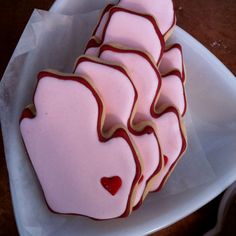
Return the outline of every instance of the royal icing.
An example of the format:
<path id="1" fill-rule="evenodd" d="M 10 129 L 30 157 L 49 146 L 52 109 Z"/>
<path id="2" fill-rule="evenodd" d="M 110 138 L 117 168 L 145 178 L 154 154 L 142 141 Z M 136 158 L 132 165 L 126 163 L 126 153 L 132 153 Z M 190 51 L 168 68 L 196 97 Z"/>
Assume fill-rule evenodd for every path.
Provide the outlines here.
<path id="1" fill-rule="evenodd" d="M 42 72 L 39 76 L 39 80 L 34 98 L 34 102 L 36 109 L 36 116 L 33 118 L 27 114 L 30 112 L 23 112 L 23 117 L 20 124 L 21 133 L 31 161 L 41 184 L 48 204 L 53 211 L 61 213 L 71 213 L 83 215 L 98 219 L 108 219 L 127 215 L 130 213 L 131 201 L 135 187 L 136 187 L 141 176 L 141 167 L 138 159 L 138 155 L 127 132 L 122 128 L 118 128 L 112 135 L 109 140 L 100 140 L 101 136 L 100 128 L 104 109 L 102 102 L 98 94 L 90 83 L 81 77 L 70 75 L 59 75 L 47 72 Z"/>

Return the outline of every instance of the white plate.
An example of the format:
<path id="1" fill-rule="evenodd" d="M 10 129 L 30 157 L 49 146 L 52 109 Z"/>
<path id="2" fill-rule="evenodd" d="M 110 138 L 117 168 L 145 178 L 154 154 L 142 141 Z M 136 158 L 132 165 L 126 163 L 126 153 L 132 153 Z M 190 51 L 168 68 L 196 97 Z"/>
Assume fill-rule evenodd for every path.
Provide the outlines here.
<path id="1" fill-rule="evenodd" d="M 37 198 L 32 203 L 42 203 L 41 193 L 33 178 L 28 183 L 32 184 L 35 191 L 34 193 L 21 191 L 17 193 L 16 188 L 21 180 L 16 178 L 21 170 L 18 168 L 13 171 L 9 168 L 10 182 L 15 214 L 19 231 L 23 235 L 47 235 L 56 235 L 52 225 L 56 225 L 57 235 L 67 235 L 73 228 L 73 232 L 68 235 L 141 235 L 150 233 L 161 229 L 177 221 L 190 214 L 214 198 L 230 185 L 236 178 L 236 111 L 235 107 L 236 95 L 236 81 L 233 75 L 220 61 L 198 42 L 188 34 L 177 26 L 171 41 L 181 43 L 183 47 L 188 78 L 187 88 L 189 104 L 196 132 L 198 136 L 207 159 L 211 166 L 216 177 L 210 182 L 206 182 L 188 190 L 177 194 L 163 197 L 163 194 L 153 194 L 147 198 L 143 206 L 126 219 L 119 219 L 101 222 L 102 221 L 95 221 L 82 217 L 77 217 L 71 216 L 64 218 L 44 211 L 45 209 L 36 209 L 41 222 L 35 222 L 35 217 L 23 210 L 24 206 L 20 204 L 27 196 L 28 199 Z M 84 9 L 81 10 L 81 1 L 63 0 L 58 0 L 51 9 L 55 12 L 71 14 L 78 11 L 85 12 L 89 9 L 89 5 L 84 4 Z M 12 166 L 14 145 L 18 145 L 14 141 L 5 145 L 6 155 L 12 157 L 7 159 L 8 167 Z M 4 143 L 7 139 L 8 133 L 15 132 L 16 127 L 15 123 L 12 127 L 8 127 L 4 130 Z M 107 1 L 94 1 L 94 9 L 100 8 Z M 32 174 L 30 169 L 26 169 L 26 175 L 31 176 Z M 51 214 L 49 220 L 44 218 L 43 214 Z M 39 225 L 46 225 L 48 229 L 40 229 Z M 2 83 L 2 92 L 4 92 L 4 84 Z"/>
<path id="2" fill-rule="evenodd" d="M 234 76 L 217 58 L 195 39 L 177 26 L 170 42 L 178 42 L 183 46 L 185 59 L 186 69 L 188 76 L 187 90 L 189 94 L 188 99 L 189 106 L 193 114 L 196 131 L 203 147 L 207 152 L 207 157 L 215 173 L 216 177 L 212 182 L 202 185 L 180 194 L 161 199 L 161 204 L 156 204 L 157 198 L 152 196 L 146 200 L 145 205 L 125 221 L 119 220 L 109 222 L 109 224 L 95 225 L 87 224 L 83 225 L 84 233 L 91 233 L 105 235 L 140 235 L 154 232 L 174 223 L 195 211 L 210 201 L 222 192 L 236 180 L 236 114 L 236 80 Z M 80 10 L 80 4 L 76 5 L 74 0 L 70 0 L 71 4 L 64 0 L 57 0 L 52 8 L 53 11 L 68 14 L 72 14 Z M 221 145 L 219 142 L 219 148 L 210 149 L 211 142 L 215 142 L 218 137 L 224 135 L 225 142 Z M 198 96 L 205 87 L 208 94 L 208 100 L 205 100 L 205 96 Z M 228 110 L 228 103 L 232 103 L 232 111 Z M 97 9 L 103 6 L 100 2 L 94 9 Z M 195 94 L 191 94 L 190 87 L 194 89 Z M 212 129 L 209 128 L 209 123 L 212 123 Z M 198 80 L 202 81 L 202 86 L 200 86 Z M 202 106 L 198 106 L 201 99 Z M 222 152 L 222 157 L 218 154 Z"/>

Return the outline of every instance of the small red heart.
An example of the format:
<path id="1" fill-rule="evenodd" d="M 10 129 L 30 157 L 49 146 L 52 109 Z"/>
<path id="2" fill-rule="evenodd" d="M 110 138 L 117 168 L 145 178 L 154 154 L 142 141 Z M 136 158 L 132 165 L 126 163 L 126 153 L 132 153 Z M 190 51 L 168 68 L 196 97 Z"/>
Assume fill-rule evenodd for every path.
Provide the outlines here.
<path id="1" fill-rule="evenodd" d="M 101 183 L 104 188 L 112 195 L 114 196 L 117 193 L 121 186 L 122 185 L 122 181 L 120 177 L 118 176 L 114 176 L 112 177 L 105 177 L 101 178 Z"/>
<path id="2" fill-rule="evenodd" d="M 166 166 L 168 162 L 168 157 L 164 155 L 164 166 Z"/>

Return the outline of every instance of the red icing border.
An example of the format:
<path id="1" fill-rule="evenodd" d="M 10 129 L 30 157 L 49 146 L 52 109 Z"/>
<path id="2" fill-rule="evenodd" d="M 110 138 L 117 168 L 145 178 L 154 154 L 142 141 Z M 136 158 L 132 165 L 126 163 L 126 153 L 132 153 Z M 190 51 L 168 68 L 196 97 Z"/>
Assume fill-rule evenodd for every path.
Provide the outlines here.
<path id="1" fill-rule="evenodd" d="M 87 80 L 80 76 L 72 75 L 65 75 L 57 74 L 53 72 L 43 71 L 38 74 L 38 80 L 36 88 L 33 97 L 34 102 L 35 95 L 39 81 L 46 77 L 51 77 L 62 80 L 74 81 L 84 85 L 86 87 L 91 91 L 97 102 L 98 106 L 98 115 L 97 130 L 100 143 L 101 142 L 106 142 L 113 138 L 120 137 L 124 139 L 130 147 L 133 154 L 134 159 L 136 166 L 136 173 L 130 192 L 125 212 L 117 218 L 125 217 L 129 215 L 132 209 L 131 203 L 131 199 L 134 189 L 138 182 L 141 177 L 142 173 L 138 155 L 129 136 L 125 130 L 121 127 L 117 128 L 108 139 L 102 136 L 102 128 L 101 119 L 104 112 L 104 107 L 102 102 L 99 96 L 91 84 Z M 22 115 L 20 119 L 20 123 L 24 118 L 32 119 L 37 116 L 33 114 L 29 108 L 23 109 Z M 92 219 L 99 220 L 104 220 L 102 219 L 98 219 L 84 215 L 73 213 L 64 213 L 56 212 L 49 206 L 44 194 L 45 201 L 50 211 L 57 214 L 68 215 L 78 215 L 85 216 Z M 28 156 L 29 157 L 23 138 L 22 138 L 24 146 Z M 32 166 L 33 166 L 30 157 L 29 159 Z"/>
<path id="2" fill-rule="evenodd" d="M 94 36 L 92 37 L 91 37 L 87 43 L 86 47 L 85 48 L 84 53 L 86 56 L 86 51 L 91 48 L 95 47 L 99 47 L 101 44 L 102 43 L 98 41 L 100 40 Z"/>

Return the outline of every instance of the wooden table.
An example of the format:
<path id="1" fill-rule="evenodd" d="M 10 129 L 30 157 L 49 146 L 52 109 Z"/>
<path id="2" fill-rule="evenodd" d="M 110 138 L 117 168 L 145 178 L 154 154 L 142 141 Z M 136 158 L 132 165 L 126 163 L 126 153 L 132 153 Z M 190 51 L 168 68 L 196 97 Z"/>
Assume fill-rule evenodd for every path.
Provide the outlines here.
<path id="1" fill-rule="evenodd" d="M 176 10 L 178 21 L 178 25 L 188 32 L 197 39 L 212 52 L 235 74 L 236 70 L 236 0 L 226 0 L 222 1 L 218 0 L 176 0 Z M 1 11 L 0 30 L 1 33 L 0 42 L 1 62 L 0 67 L 0 76 L 1 78 L 13 51 L 28 20 L 34 8 L 38 8 L 48 10 L 54 0 L 12 0 L 10 1 L 2 1 L 0 11 Z M 217 211 L 221 196 L 219 196 L 211 202 L 194 213 L 173 225 L 154 234 L 155 236 L 186 235 L 201 235 L 213 227 L 215 223 Z M 12 204 L 9 189 L 9 184 L 3 148 L 2 139 L 0 141 L 0 229 L 0 235 L 17 235 L 17 231 L 12 208 Z"/>

